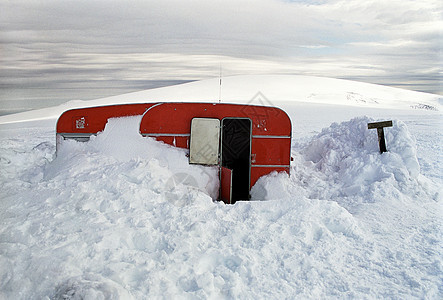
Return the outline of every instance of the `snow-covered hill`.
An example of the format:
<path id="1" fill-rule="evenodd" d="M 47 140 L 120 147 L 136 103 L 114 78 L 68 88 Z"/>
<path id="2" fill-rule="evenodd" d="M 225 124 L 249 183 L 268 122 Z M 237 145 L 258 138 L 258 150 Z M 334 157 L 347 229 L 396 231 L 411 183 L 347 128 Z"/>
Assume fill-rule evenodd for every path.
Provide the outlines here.
<path id="1" fill-rule="evenodd" d="M 58 107 L 46 116 L 37 111 L 15 116 L 15 121 L 22 120 L 27 122 L 0 125 L 0 299 L 146 299 L 157 298 L 206 299 L 281 299 L 343 299 L 439 299 L 443 298 L 442 194 L 443 176 L 441 169 L 442 156 L 443 120 L 440 111 L 411 109 L 411 102 L 438 107 L 438 96 L 402 91 L 380 94 L 383 87 L 332 80 L 347 85 L 347 89 L 329 87 L 329 103 L 307 102 L 307 96 L 299 102 L 283 97 L 284 91 L 291 91 L 293 81 L 288 79 L 287 85 L 258 84 L 258 76 L 231 78 L 237 94 L 222 90 L 222 95 L 247 101 L 260 92 L 254 100 L 281 106 L 292 118 L 293 128 L 291 175 L 272 174 L 259 180 L 252 190 L 253 201 L 226 205 L 213 201 L 217 188 L 216 169 L 187 164 L 186 152 L 137 135 L 139 117 L 111 119 L 104 131 L 85 144 L 66 140 L 56 158 L 54 125 Z M 216 91 L 192 89 L 208 85 L 207 81 L 97 100 L 94 105 L 134 101 L 143 94 L 150 94 L 153 102 L 181 95 L 180 100 L 203 100 L 212 93 L 218 98 L 218 82 L 214 80 Z M 367 122 L 380 119 L 394 119 L 394 126 L 385 130 L 389 153 L 378 154 L 376 131 L 367 129 Z M 376 103 L 349 103 L 344 93 L 350 92 L 378 99 Z M 311 83 L 306 82 L 305 89 L 299 87 L 299 95 L 309 95 Z M 281 98 L 273 101 L 278 92 Z"/>
<path id="2" fill-rule="evenodd" d="M 256 103 L 264 105 L 276 105 L 281 101 L 366 107 L 380 108 L 441 110 L 442 96 L 365 83 L 338 79 L 320 77 L 288 75 L 250 75 L 248 76 L 235 76 L 222 78 L 222 87 L 220 93 L 220 82 L 218 78 L 199 81 L 173 86 L 148 90 L 88 101 L 71 101 L 59 106 L 33 111 L 0 117 L 0 124 L 30 120 L 39 120 L 58 117 L 63 111 L 73 108 L 126 103 L 161 102 L 177 101 L 208 102 L 216 102 L 221 98 L 222 102 L 229 103 Z"/>

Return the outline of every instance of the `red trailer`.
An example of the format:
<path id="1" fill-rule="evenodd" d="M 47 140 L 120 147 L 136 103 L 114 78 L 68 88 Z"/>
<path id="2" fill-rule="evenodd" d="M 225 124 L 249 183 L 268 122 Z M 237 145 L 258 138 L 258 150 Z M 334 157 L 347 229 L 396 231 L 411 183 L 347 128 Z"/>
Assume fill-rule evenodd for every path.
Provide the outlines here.
<path id="1" fill-rule="evenodd" d="M 109 118 L 142 115 L 147 109 L 156 104 L 157 103 L 146 103 L 142 104 L 134 104 L 114 105 L 72 109 L 64 112 L 58 119 L 56 127 L 57 147 L 62 140 L 67 139 L 74 139 L 78 141 L 88 141 L 91 135 L 96 135 L 98 132 L 103 131 Z"/>
<path id="2" fill-rule="evenodd" d="M 109 118 L 134 115 L 143 115 L 140 125 L 140 133 L 146 137 L 151 137 L 177 147 L 189 149 L 189 160 L 190 164 L 217 165 L 220 169 L 220 199 L 227 203 L 232 204 L 239 200 L 248 200 L 251 188 L 261 176 L 268 174 L 274 171 L 286 171 L 289 175 L 291 156 L 291 122 L 287 114 L 279 108 L 273 107 L 233 104 L 193 103 L 152 103 L 144 104 L 117 105 L 70 110 L 62 114 L 57 123 L 57 133 L 58 141 L 67 138 L 73 138 L 79 140 L 88 140 L 89 136 L 103 130 Z"/>

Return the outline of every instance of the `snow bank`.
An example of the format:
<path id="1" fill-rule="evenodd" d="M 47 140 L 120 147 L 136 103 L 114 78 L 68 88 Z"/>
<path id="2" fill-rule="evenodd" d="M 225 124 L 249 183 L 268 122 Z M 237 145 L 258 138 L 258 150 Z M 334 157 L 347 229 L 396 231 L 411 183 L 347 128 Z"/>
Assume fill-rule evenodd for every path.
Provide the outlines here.
<path id="1" fill-rule="evenodd" d="M 425 298 L 436 299 L 442 297 L 441 282 L 443 270 L 441 238 L 441 205 L 436 187 L 419 174 L 413 139 L 404 125 L 397 120 L 386 132 L 389 153 L 378 154 L 376 131 L 367 131 L 367 118 L 356 119 L 327 128 L 307 142 L 294 143 L 291 176 L 275 173 L 260 179 L 252 191 L 254 199 L 267 201 L 239 202 L 232 206 L 211 201 L 217 188 L 216 171 L 212 167 L 189 166 L 185 151 L 141 137 L 137 133 L 139 117 L 110 120 L 104 132 L 86 143 L 64 141 L 56 158 L 53 132 L 16 133 L 0 138 L 0 187 L 2 191 L 0 208 L 0 299 L 100 299 L 199 298 L 223 299 L 242 298 Z"/>
<path id="2" fill-rule="evenodd" d="M 420 167 L 417 156 L 415 141 L 404 122 L 393 120 L 393 127 L 384 128 L 388 152 L 380 154 L 376 129 L 367 129 L 367 124 L 375 120 L 363 116 L 340 124 L 334 123 L 307 142 L 294 145 L 294 155 L 296 163 L 292 165 L 291 178 L 283 179 L 278 176 L 263 177 L 254 188 L 253 195 L 259 199 L 290 198 L 294 191 L 288 190 L 286 194 L 282 193 L 282 180 L 293 189 L 298 189 L 309 198 L 316 199 L 334 199 L 346 207 L 346 198 L 352 197 L 353 202 L 357 201 L 361 203 L 377 201 L 384 197 L 389 198 L 401 194 L 416 194 L 418 199 L 425 192 L 422 186 L 427 180 L 420 176 Z M 438 201 L 442 198 L 441 193 L 435 191 L 431 198 Z"/>
<path id="3" fill-rule="evenodd" d="M 194 189 L 216 199 L 218 194 L 217 168 L 197 165 L 188 165 L 187 150 L 173 147 L 169 145 L 158 142 L 151 138 L 144 138 L 138 133 L 141 116 L 109 119 L 105 129 L 96 136 L 92 136 L 88 143 L 79 143 L 72 140 L 63 141 L 58 152 L 58 156 L 45 171 L 45 179 L 53 178 L 69 169 L 71 173 L 83 173 L 88 176 L 95 173 L 105 176 L 119 176 L 119 174 L 127 174 L 129 180 L 142 186 L 145 181 L 159 190 L 166 186 L 166 196 L 172 201 L 180 201 L 175 196 L 185 195 L 189 193 L 190 189 Z"/>
<path id="4" fill-rule="evenodd" d="M 359 118 L 340 124 L 332 124 L 330 128 L 325 129 L 310 142 L 301 152 L 305 160 L 311 162 L 327 181 L 335 184 L 336 190 L 333 196 L 346 196 L 357 195 L 363 198 L 368 198 L 368 191 L 373 188 L 375 183 L 384 182 L 389 191 L 391 186 L 397 187 L 402 184 L 407 184 L 418 178 L 420 168 L 417 160 L 415 141 L 410 135 L 404 123 L 395 120 L 392 128 L 385 128 L 385 138 L 389 151 L 380 155 L 376 130 L 368 130 L 367 123 L 374 121 L 367 118 Z"/>

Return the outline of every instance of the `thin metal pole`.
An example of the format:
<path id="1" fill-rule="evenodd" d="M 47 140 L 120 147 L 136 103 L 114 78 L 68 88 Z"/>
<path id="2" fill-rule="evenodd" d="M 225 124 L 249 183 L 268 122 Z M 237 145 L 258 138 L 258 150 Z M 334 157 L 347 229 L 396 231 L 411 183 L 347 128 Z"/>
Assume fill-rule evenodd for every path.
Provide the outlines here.
<path id="1" fill-rule="evenodd" d="M 221 99 L 222 85 L 222 67 L 220 63 L 219 83 L 219 103 L 221 103 Z"/>

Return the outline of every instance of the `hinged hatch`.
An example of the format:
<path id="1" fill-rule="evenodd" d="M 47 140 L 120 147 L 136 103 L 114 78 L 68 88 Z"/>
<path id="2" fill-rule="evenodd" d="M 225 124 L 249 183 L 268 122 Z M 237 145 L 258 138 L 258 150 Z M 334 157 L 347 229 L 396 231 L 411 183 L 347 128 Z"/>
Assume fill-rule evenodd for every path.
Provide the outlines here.
<path id="1" fill-rule="evenodd" d="M 190 164 L 217 165 L 219 160 L 219 149 L 220 127 L 220 120 L 212 118 L 193 118 L 191 122 L 191 128 L 190 145 L 189 149 L 190 153 Z"/>

